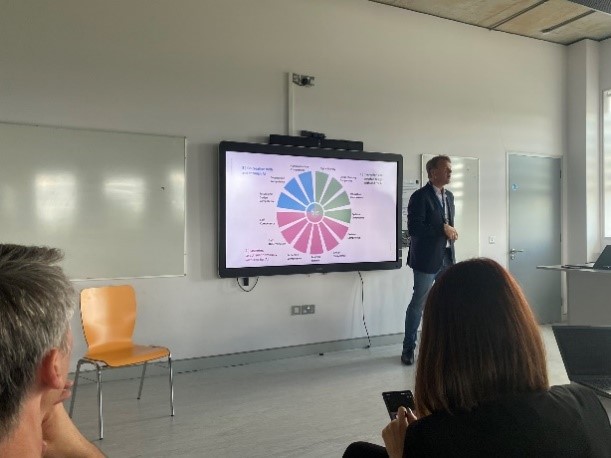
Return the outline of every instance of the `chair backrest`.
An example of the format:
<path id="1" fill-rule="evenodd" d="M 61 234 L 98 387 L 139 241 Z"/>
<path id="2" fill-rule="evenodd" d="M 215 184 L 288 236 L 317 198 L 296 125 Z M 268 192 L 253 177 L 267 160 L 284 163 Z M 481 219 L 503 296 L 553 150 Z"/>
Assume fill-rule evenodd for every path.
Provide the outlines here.
<path id="1" fill-rule="evenodd" d="M 136 312 L 136 301 L 134 289 L 131 285 L 121 285 L 119 286 L 108 286 L 82 289 L 80 296 L 80 306 L 82 326 L 85 338 L 90 351 L 94 350 L 113 349 L 132 344 L 132 336 L 135 328 Z"/>

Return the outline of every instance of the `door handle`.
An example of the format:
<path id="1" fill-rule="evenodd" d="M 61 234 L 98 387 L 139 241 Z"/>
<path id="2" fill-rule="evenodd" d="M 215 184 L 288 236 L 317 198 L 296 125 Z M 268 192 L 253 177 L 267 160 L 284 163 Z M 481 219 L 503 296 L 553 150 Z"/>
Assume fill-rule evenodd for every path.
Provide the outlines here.
<path id="1" fill-rule="evenodd" d="M 521 253 L 525 251 L 522 249 L 515 249 L 511 248 L 509 251 L 510 256 L 510 260 L 515 260 L 516 253 Z"/>

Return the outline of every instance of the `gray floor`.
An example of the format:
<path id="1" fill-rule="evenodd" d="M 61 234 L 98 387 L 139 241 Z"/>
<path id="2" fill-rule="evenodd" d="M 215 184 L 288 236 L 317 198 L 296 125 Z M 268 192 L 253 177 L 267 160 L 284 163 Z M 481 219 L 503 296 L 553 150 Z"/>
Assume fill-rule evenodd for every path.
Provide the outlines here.
<path id="1" fill-rule="evenodd" d="M 403 366 L 399 362 L 400 345 L 393 345 L 360 350 L 353 350 L 232 367 L 177 374 L 175 378 L 175 418 L 169 416 L 168 382 L 166 377 L 155 376 L 146 379 L 142 399 L 137 401 L 138 380 L 112 381 L 104 383 L 105 439 L 95 442 L 109 457 L 172 457 L 176 456 L 211 457 L 338 457 L 352 440 L 364 440 L 381 443 L 380 432 L 387 422 L 387 414 L 381 398 L 381 391 L 414 388 L 414 369 Z M 87 383 L 80 386 L 74 414 L 75 422 L 88 438 L 97 439 L 97 423 L 95 385 Z M 548 366 L 552 384 L 569 383 L 549 326 L 543 328 L 548 354 Z"/>

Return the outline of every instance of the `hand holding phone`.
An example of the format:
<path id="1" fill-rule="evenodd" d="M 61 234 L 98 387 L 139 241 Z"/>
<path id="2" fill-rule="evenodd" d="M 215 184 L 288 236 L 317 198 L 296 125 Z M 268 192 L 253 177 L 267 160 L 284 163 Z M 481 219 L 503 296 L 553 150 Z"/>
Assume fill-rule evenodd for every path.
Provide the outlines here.
<path id="1" fill-rule="evenodd" d="M 401 391 L 393 391 L 383 392 L 382 395 L 390 417 L 392 421 L 396 418 L 398 410 L 400 406 L 414 410 L 415 408 L 414 400 L 412 392 L 409 390 L 405 390 Z"/>

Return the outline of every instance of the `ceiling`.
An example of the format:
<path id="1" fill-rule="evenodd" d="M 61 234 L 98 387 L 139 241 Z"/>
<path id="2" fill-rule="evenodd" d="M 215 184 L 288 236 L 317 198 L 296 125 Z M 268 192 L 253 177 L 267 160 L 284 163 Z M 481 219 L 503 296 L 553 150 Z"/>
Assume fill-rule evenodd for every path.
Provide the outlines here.
<path id="1" fill-rule="evenodd" d="M 611 1 L 607 0 L 369 0 L 378 3 L 405 9 L 476 26 L 565 45 L 571 44 L 584 39 L 599 41 L 611 37 Z"/>

